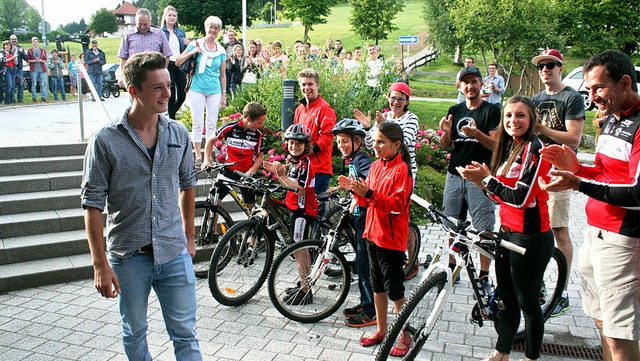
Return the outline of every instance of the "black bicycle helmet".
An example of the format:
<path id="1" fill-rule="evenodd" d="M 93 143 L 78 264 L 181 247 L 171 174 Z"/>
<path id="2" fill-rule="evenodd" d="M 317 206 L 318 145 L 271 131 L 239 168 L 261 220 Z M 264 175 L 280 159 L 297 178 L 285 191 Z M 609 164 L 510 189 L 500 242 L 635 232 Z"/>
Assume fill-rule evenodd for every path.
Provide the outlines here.
<path id="1" fill-rule="evenodd" d="M 365 138 L 366 134 L 363 126 L 360 122 L 355 119 L 349 118 L 344 118 L 337 123 L 331 132 L 335 135 L 341 133 L 346 133 L 352 135 L 359 135 Z"/>
<path id="2" fill-rule="evenodd" d="M 311 133 L 308 127 L 301 124 L 291 124 L 286 130 L 284 134 L 284 140 L 292 139 L 301 140 L 306 140 L 311 137 Z"/>

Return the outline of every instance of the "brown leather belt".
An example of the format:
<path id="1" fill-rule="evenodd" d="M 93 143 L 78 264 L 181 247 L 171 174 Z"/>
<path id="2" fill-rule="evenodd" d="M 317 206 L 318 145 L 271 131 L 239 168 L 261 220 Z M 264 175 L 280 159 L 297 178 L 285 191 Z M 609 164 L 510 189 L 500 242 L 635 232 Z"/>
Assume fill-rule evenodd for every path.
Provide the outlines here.
<path id="1" fill-rule="evenodd" d="M 139 252 L 142 253 L 153 254 L 153 245 L 151 244 L 147 244 L 149 245 L 144 246 L 139 249 Z"/>
<path id="2" fill-rule="evenodd" d="M 517 233 L 516 231 L 508 227 L 501 225 L 500 228 L 501 231 L 505 233 Z"/>

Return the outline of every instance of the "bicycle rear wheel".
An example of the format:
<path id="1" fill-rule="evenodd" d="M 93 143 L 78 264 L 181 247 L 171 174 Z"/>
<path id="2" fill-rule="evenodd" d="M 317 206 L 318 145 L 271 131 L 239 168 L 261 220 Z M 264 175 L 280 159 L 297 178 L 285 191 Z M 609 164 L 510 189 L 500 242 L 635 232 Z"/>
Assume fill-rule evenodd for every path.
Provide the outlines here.
<path id="1" fill-rule="evenodd" d="M 565 257 L 559 249 L 554 248 L 554 251 L 545 271 L 543 278 L 543 287 L 541 291 L 540 302 L 542 310 L 544 321 L 547 321 L 556 305 L 559 301 L 568 279 L 568 271 Z M 513 342 L 518 342 L 525 339 L 525 323 L 524 318 L 521 314 L 521 319 L 519 327 Z M 497 332 L 498 329 L 499 317 L 493 322 Z"/>
<path id="2" fill-rule="evenodd" d="M 421 244 L 421 236 L 419 227 L 413 222 L 409 222 L 407 250 L 406 249 L 405 256 L 406 262 L 404 268 L 405 277 L 407 277 L 411 271 L 412 266 L 417 262 Z"/>
<path id="3" fill-rule="evenodd" d="M 442 272 L 438 272 L 431 275 L 419 284 L 415 291 L 411 294 L 400 310 L 383 341 L 376 355 L 376 361 L 380 361 L 387 360 L 391 350 L 397 341 L 399 333 L 403 330 L 410 333 L 412 338 L 408 353 L 401 360 L 413 360 L 419 353 L 430 334 L 430 327 L 436 322 L 439 315 L 435 309 L 435 303 L 439 295 L 442 291 L 446 282 L 446 273 Z"/>
<path id="4" fill-rule="evenodd" d="M 343 255 L 338 252 L 330 251 L 328 259 L 323 256 L 323 242 L 314 240 L 307 240 L 290 246 L 283 250 L 275 260 L 268 280 L 269 295 L 274 307 L 284 316 L 295 321 L 305 323 L 319 321 L 331 315 L 342 305 L 348 294 L 350 286 L 350 269 Z M 305 293 L 301 290 L 299 282 L 302 276 L 306 276 L 301 285 L 308 288 L 307 296 L 303 297 Z M 330 263 L 333 272 L 329 275 L 325 274 L 325 270 Z M 300 258 L 300 264 L 295 258 Z"/>
<path id="5" fill-rule="evenodd" d="M 274 249 L 273 243 L 262 230 L 261 220 L 255 219 L 249 219 L 236 224 L 223 236 L 212 254 L 209 270 L 209 288 L 214 298 L 221 304 L 228 306 L 236 306 L 244 304 L 256 294 L 264 283 L 273 259 Z"/>
<path id="6" fill-rule="evenodd" d="M 199 278 L 206 278 L 208 275 L 209 261 L 215 245 L 222 236 L 233 226 L 234 222 L 226 210 L 219 206 L 213 207 L 209 201 L 196 201 L 195 206 L 195 215 L 196 237 L 195 241 L 196 247 L 196 255 L 193 260 L 195 275 Z M 213 224 L 216 213 L 217 215 L 217 224 Z"/>

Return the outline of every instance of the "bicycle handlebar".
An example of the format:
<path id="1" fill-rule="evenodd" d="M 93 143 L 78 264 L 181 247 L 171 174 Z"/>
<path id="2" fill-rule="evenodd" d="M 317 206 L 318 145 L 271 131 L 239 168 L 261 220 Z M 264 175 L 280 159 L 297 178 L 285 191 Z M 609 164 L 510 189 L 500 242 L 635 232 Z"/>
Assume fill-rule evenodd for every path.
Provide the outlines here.
<path id="1" fill-rule="evenodd" d="M 244 180 L 242 181 L 252 180 L 252 179 L 251 175 L 242 172 L 234 169 L 233 173 L 239 176 Z M 286 190 L 294 192 L 297 192 L 298 190 L 299 189 L 295 188 L 280 184 L 279 185 L 278 183 L 277 188 Z M 254 186 L 259 184 L 253 183 L 253 184 Z"/>
<path id="2" fill-rule="evenodd" d="M 520 254 L 523 255 L 526 253 L 526 248 L 524 248 L 506 240 L 500 239 L 499 243 L 498 244 L 502 247 L 504 248 Z"/>

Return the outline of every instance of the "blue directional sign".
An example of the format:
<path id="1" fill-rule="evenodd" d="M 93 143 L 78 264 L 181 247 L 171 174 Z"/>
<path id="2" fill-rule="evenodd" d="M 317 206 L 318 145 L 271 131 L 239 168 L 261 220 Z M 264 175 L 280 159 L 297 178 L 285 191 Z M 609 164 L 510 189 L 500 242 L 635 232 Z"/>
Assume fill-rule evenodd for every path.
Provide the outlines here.
<path id="1" fill-rule="evenodd" d="M 418 36 L 400 36 L 399 39 L 399 43 L 402 44 L 417 44 L 418 42 Z"/>

